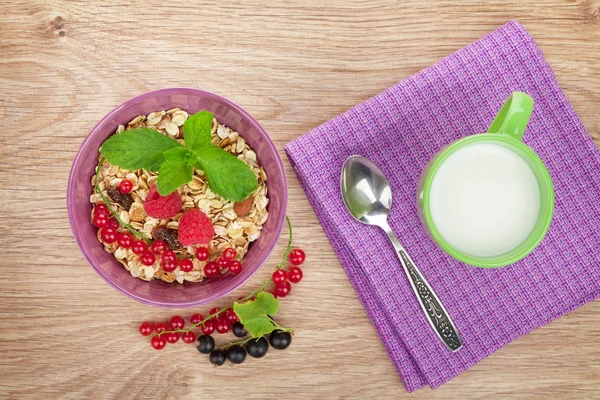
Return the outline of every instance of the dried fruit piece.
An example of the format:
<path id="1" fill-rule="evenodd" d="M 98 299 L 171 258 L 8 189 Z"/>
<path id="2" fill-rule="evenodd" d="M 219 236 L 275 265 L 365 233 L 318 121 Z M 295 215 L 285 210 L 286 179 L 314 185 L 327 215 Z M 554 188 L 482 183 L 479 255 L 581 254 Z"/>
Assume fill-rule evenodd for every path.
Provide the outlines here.
<path id="1" fill-rule="evenodd" d="M 159 226 L 154 228 L 152 232 L 152 236 L 157 239 L 165 241 L 171 250 L 177 250 L 182 248 L 183 246 L 178 239 L 178 231 L 174 229 L 171 229 L 165 226 Z"/>
<path id="2" fill-rule="evenodd" d="M 118 187 L 114 186 L 110 186 L 107 190 L 107 193 L 110 199 L 115 202 L 122 206 L 125 210 L 129 211 L 130 208 L 134 201 L 130 194 L 125 194 L 120 191 Z"/>
<path id="3" fill-rule="evenodd" d="M 250 197 L 241 202 L 236 202 L 234 205 L 234 210 L 238 216 L 243 217 L 247 215 L 250 211 L 252 209 L 253 201 L 253 196 L 250 196 Z"/>
<path id="4" fill-rule="evenodd" d="M 178 239 L 185 247 L 193 244 L 205 244 L 211 242 L 214 232 L 214 228 L 210 219 L 199 209 L 191 209 L 184 213 L 179 222 Z"/>
<path id="5" fill-rule="evenodd" d="M 158 219 L 168 219 L 176 215 L 181 210 L 182 202 L 177 190 L 167 196 L 162 196 L 158 193 L 156 185 L 153 185 L 150 189 L 144 204 L 144 209 L 150 217 Z"/>

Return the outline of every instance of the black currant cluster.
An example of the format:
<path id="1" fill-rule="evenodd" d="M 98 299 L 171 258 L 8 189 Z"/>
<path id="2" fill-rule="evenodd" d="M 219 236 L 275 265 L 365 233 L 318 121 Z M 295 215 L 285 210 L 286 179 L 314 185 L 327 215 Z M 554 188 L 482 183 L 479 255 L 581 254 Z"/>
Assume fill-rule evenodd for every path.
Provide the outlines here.
<path id="1" fill-rule="evenodd" d="M 248 355 L 254 358 L 262 358 L 267 354 L 269 347 L 269 343 L 275 350 L 283 350 L 289 347 L 291 343 L 292 337 L 290 333 L 280 330 L 274 330 L 268 337 L 268 341 L 264 336 L 257 339 L 251 339 L 242 345 L 235 344 L 230 346 L 225 349 L 215 349 L 215 341 L 211 335 L 203 335 L 198 338 L 197 343 L 197 348 L 200 353 L 209 354 L 209 359 L 212 364 L 216 366 L 222 366 L 227 359 L 234 364 L 239 364 L 243 363 Z M 248 334 L 241 322 L 236 322 L 232 327 L 232 331 L 235 336 L 239 338 L 245 338 Z"/>

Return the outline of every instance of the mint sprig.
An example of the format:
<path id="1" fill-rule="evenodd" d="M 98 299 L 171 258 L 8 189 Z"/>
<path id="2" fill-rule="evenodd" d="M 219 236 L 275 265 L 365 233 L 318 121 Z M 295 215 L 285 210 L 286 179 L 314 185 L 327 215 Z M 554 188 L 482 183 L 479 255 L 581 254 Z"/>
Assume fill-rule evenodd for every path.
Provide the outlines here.
<path id="1" fill-rule="evenodd" d="M 238 202 L 247 199 L 258 187 L 257 178 L 249 166 L 236 157 L 217 146 L 211 144 L 211 129 L 213 114 L 207 111 L 201 111 L 189 117 L 184 124 L 184 146 L 175 140 L 149 128 L 136 128 L 112 136 L 100 147 L 100 152 L 112 165 L 131 170 L 143 169 L 158 172 L 157 191 L 162 196 L 168 195 L 193 179 L 193 168 L 202 169 L 205 173 L 210 189 L 225 199 Z"/>

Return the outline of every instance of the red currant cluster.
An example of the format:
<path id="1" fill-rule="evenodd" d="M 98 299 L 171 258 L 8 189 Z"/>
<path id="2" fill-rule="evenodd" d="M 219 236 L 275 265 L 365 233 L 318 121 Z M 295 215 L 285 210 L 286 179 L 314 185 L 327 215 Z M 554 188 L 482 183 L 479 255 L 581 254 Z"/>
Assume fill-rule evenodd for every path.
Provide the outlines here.
<path id="1" fill-rule="evenodd" d="M 184 318 L 178 315 L 173 316 L 168 323 L 159 322 L 155 324 L 146 321 L 141 324 L 139 328 L 140 334 L 144 336 L 148 336 L 155 333 L 151 339 L 151 344 L 154 349 L 159 350 L 163 349 L 167 343 L 173 344 L 178 342 L 180 337 L 184 343 L 194 343 L 197 337 L 196 333 L 192 329 L 200 327 L 204 335 L 210 335 L 216 331 L 221 334 L 225 334 L 231 330 L 232 325 L 240 321 L 232 308 L 225 309 L 214 308 L 210 310 L 209 316 L 205 318 L 200 314 L 193 314 L 190 318 L 191 327 L 184 330 L 185 324 Z"/>
<path id="2" fill-rule="evenodd" d="M 248 338 L 240 342 L 226 344 L 220 348 L 216 348 L 214 340 L 211 336 L 215 331 L 220 334 L 225 334 L 231 331 L 238 338 L 246 337 L 248 333 L 244 328 L 233 308 L 219 308 L 215 307 L 210 310 L 208 315 L 205 319 L 201 314 L 193 314 L 189 320 L 191 326 L 185 329 L 185 319 L 178 315 L 172 317 L 168 323 L 159 322 L 155 324 L 146 321 L 140 325 L 139 330 L 143 336 L 151 336 L 151 345 L 154 349 L 161 350 L 169 343 L 177 343 L 181 337 L 184 343 L 195 343 L 200 353 L 211 354 L 211 362 L 215 365 L 222 365 L 225 361 L 225 357 L 235 364 L 242 362 L 245 358 L 246 352 L 253 357 L 259 358 L 266 354 L 265 338 Z M 285 297 L 290 294 L 291 284 L 301 282 L 303 275 L 302 271 L 299 267 L 305 260 L 305 252 L 300 249 L 291 249 L 291 235 L 290 241 L 283 261 L 277 267 L 271 278 L 263 283 L 261 287 L 245 297 L 240 298 L 236 301 L 245 301 L 254 300 L 257 294 L 273 283 L 272 293 L 277 297 Z M 240 262 L 235 260 L 236 254 L 235 249 L 227 248 L 215 262 L 208 263 L 216 266 L 218 272 L 214 276 L 219 276 L 227 267 L 231 273 L 232 264 Z M 270 342 L 272 347 L 278 349 L 286 349 L 291 342 L 291 334 L 277 330 L 270 335 Z M 209 257 L 207 248 L 201 247 L 196 250 L 196 256 L 202 261 L 206 261 Z M 193 330 L 197 328 L 201 329 L 203 335 L 198 337 Z M 287 259 L 293 265 L 290 269 L 284 269 Z"/>
<path id="3" fill-rule="evenodd" d="M 233 275 L 238 275 L 242 270 L 242 263 L 236 259 L 237 254 L 235 248 L 226 248 L 223 252 L 223 254 L 214 261 L 208 262 L 204 267 L 204 273 L 207 278 L 215 278 L 228 271 Z M 196 251 L 196 257 L 201 261 L 206 261 L 209 257 L 208 249 L 204 247 L 199 247 Z"/>
<path id="4" fill-rule="evenodd" d="M 119 226 L 119 222 L 113 217 L 111 217 L 107 206 L 103 203 L 98 203 L 93 210 L 93 224 L 100 229 L 100 234 L 104 242 L 109 244 L 119 240 L 120 239 L 124 242 L 133 241 L 133 236 L 130 234 L 118 234 L 117 229 Z M 122 237 L 121 235 L 127 235 Z"/>
<path id="5" fill-rule="evenodd" d="M 276 297 L 285 297 L 289 295 L 291 291 L 291 283 L 296 283 L 300 282 L 303 276 L 302 269 L 298 267 L 305 261 L 305 254 L 303 250 L 299 249 L 293 249 L 289 255 L 289 261 L 293 266 L 287 270 L 281 265 L 273 272 L 272 277 L 274 284 L 272 294 Z"/>
<path id="6" fill-rule="evenodd" d="M 189 259 L 184 259 L 178 260 L 176 253 L 172 250 L 168 250 L 167 243 L 163 240 L 157 240 L 153 242 L 149 250 L 146 241 L 133 238 L 135 237 L 129 232 L 116 232 L 119 225 L 118 221 L 113 217 L 109 217 L 109 210 L 105 203 L 100 203 L 95 206 L 93 213 L 93 221 L 95 226 L 101 229 L 101 235 L 103 242 L 110 244 L 116 241 L 120 247 L 127 249 L 131 248 L 132 252 L 140 256 L 140 260 L 143 265 L 150 266 L 154 264 L 159 255 L 161 258 L 161 266 L 165 272 L 173 272 L 178 266 L 184 272 L 190 272 L 193 268 L 193 262 Z"/>

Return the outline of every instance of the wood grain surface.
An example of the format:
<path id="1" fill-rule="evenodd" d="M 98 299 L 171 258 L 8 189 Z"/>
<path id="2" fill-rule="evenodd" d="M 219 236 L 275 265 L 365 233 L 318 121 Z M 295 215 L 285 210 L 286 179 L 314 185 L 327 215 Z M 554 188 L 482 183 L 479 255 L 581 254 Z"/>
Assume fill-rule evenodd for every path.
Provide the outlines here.
<path id="1" fill-rule="evenodd" d="M 282 150 L 287 142 L 457 50 L 512 19 L 518 19 L 535 38 L 555 72 L 561 86 L 596 143 L 600 143 L 600 0 L 390 1 L 313 0 L 268 2 L 263 0 L 215 1 L 122 1 L 0 0 L 0 273 L 0 398 L 151 398 L 270 399 L 405 398 L 409 397 L 365 314 Z M 101 117 L 128 98 L 153 89 L 179 86 L 196 87 L 225 96 L 248 110 L 272 136 L 284 160 L 290 191 L 289 213 L 296 228 L 295 243 L 308 251 L 304 280 L 283 303 L 281 321 L 297 330 L 291 348 L 239 366 L 215 369 L 194 348 L 181 344 L 156 352 L 136 331 L 142 320 L 164 320 L 175 312 L 139 304 L 110 289 L 88 266 L 73 239 L 66 214 L 65 190 L 71 163 L 84 137 Z M 600 398 L 600 301 L 592 302 L 507 346 L 434 392 L 427 387 L 410 396 L 414 399 L 457 398 Z M 266 278 L 284 250 L 284 238 L 269 261 L 247 285 L 229 296 L 230 302 Z M 176 310 L 187 317 L 193 310 Z"/>

